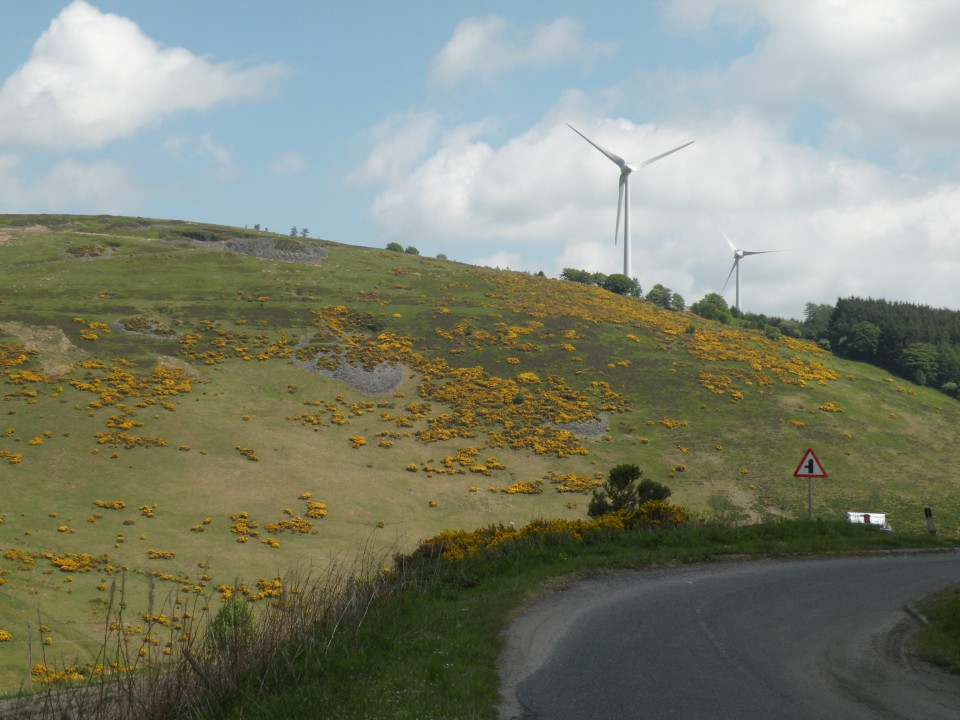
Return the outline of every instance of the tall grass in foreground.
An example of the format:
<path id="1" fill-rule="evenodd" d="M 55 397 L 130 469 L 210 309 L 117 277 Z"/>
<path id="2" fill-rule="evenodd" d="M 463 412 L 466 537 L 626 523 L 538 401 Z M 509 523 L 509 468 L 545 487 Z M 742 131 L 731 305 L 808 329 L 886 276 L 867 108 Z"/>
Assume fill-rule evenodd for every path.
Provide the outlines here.
<path id="1" fill-rule="evenodd" d="M 282 579 L 283 592 L 268 601 L 250 603 L 238 593 L 224 602 L 221 592 L 211 589 L 204 595 L 193 595 L 188 607 L 174 594 L 155 610 L 128 618 L 122 576 L 112 588 L 104 622 L 104 642 L 93 663 L 57 665 L 40 656 L 32 669 L 34 687 L 19 696 L 0 701 L 0 719 L 28 718 L 145 720 L 198 716 L 214 699 L 232 695 L 260 667 L 269 666 L 282 673 L 285 669 L 276 665 L 285 648 L 309 638 L 325 636 L 331 641 L 341 632 L 349 632 L 358 627 L 371 603 L 383 594 L 396 591 L 399 585 L 386 583 L 380 560 L 365 555 L 333 565 L 319 578 L 307 572 L 293 573 Z M 139 623 L 137 633 L 129 630 Z"/>
<path id="2" fill-rule="evenodd" d="M 449 553 L 455 538 L 425 540 L 412 554 L 396 557 L 389 570 L 372 557 L 339 566 L 320 579 L 307 574 L 285 578 L 283 596 L 255 605 L 251 623 L 230 623 L 200 612 L 189 630 L 189 641 L 164 663 L 145 666 L 115 682 L 107 672 L 85 685 L 68 679 L 0 713 L 0 717 L 143 718 L 270 718 L 303 716 L 333 718 L 496 718 L 499 699 L 498 657 L 504 628 L 516 610 L 552 583 L 600 573 L 658 565 L 743 557 L 877 552 L 909 548 L 948 548 L 956 543 L 929 535 L 899 536 L 841 522 L 787 521 L 736 528 L 696 523 L 660 529 L 645 527 L 619 529 L 612 523 L 538 521 L 523 528 L 496 526 L 454 535 L 460 547 L 477 547 L 475 551 Z M 120 644 L 113 644 L 114 653 L 130 653 Z"/>

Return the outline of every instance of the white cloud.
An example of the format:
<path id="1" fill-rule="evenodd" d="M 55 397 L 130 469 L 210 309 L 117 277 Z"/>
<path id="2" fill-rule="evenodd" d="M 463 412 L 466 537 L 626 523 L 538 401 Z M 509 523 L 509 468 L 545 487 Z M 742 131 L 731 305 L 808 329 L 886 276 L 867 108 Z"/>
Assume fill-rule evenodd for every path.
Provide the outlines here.
<path id="1" fill-rule="evenodd" d="M 215 142 L 210 133 L 204 133 L 196 137 L 188 136 L 178 136 L 166 139 L 162 148 L 171 156 L 182 160 L 197 159 L 213 165 L 217 178 L 223 181 L 233 180 L 239 174 L 236 165 L 229 148 Z"/>
<path id="2" fill-rule="evenodd" d="M 578 61 L 587 61 L 598 56 L 611 56 L 619 46 L 615 43 L 589 43 L 583 37 L 581 22 L 568 18 L 561 18 L 532 29 L 519 28 L 499 16 L 492 15 L 484 17 L 471 17 L 460 22 L 449 41 L 431 63 L 430 82 L 435 87 L 450 88 L 468 78 L 475 77 L 486 84 L 502 73 L 521 67 L 539 68 Z"/>
<path id="3" fill-rule="evenodd" d="M 214 63 L 182 48 L 165 48 L 143 34 L 137 25 L 124 17 L 101 12 L 82 0 L 75 0 L 60 13 L 34 45 L 29 60 L 0 86 L 0 145 L 56 148 L 96 147 L 128 135 L 177 111 L 206 109 L 222 102 L 259 99 L 271 92 L 276 83 L 284 77 L 288 69 L 281 63 L 241 67 L 231 63 Z"/>
<path id="4" fill-rule="evenodd" d="M 712 33 L 725 31 L 720 25 L 729 23 L 762 28 L 764 35 L 752 53 L 719 70 L 687 78 L 713 103 L 745 102 L 767 113 L 791 120 L 802 106 L 814 105 L 837 117 L 844 138 L 856 137 L 881 143 L 911 144 L 916 149 L 957 142 L 960 132 L 956 119 L 960 110 L 960 45 L 956 41 L 956 28 L 960 26 L 960 5 L 949 0 L 873 0 L 867 3 L 854 0 L 806 0 L 802 2 L 780 2 L 773 0 L 672 0 L 664 13 L 672 29 L 688 26 Z M 677 84 L 675 76 L 666 78 L 668 84 Z"/>
<path id="5" fill-rule="evenodd" d="M 25 179 L 22 158 L 16 154 L 0 155 L 0 193 L 4 198 L 5 209 L 9 212 L 72 212 L 98 214 L 134 213 L 146 197 L 146 189 L 128 168 L 117 162 L 107 161 L 84 163 L 68 160 L 59 162 L 39 178 L 31 180 Z"/>
<path id="6" fill-rule="evenodd" d="M 306 168 L 306 162 L 302 155 L 298 153 L 290 152 L 282 155 L 275 159 L 271 166 L 271 172 L 277 176 L 290 176 L 302 173 Z"/>
<path id="7" fill-rule="evenodd" d="M 83 211 L 110 214 L 131 213 L 143 201 L 144 189 L 139 181 L 124 165 L 111 161 L 101 161 L 85 164 L 67 160 L 59 163 L 45 176 L 30 187 L 28 193 L 32 203 L 44 209 L 62 212 L 64 208 L 79 208 Z"/>
<path id="8" fill-rule="evenodd" d="M 440 129 L 440 121 L 436 114 L 429 112 L 421 113 L 410 112 L 391 115 L 374 127 L 368 134 L 367 141 L 371 148 L 365 163 L 347 178 L 352 182 L 388 181 L 399 177 L 406 173 L 429 149 Z"/>
<path id="9" fill-rule="evenodd" d="M 438 237 L 453 236 L 476 239 L 494 237 L 532 243 L 550 243 L 554 238 L 578 231 L 584 238 L 596 233 L 598 220 L 604 228 L 602 235 L 613 238 L 618 176 L 616 167 L 576 136 L 566 125 L 545 121 L 496 149 L 479 138 L 480 131 L 474 126 L 463 132 L 451 130 L 433 147 L 432 153 L 405 175 L 390 178 L 370 209 L 370 218 L 385 237 Z M 641 127 L 622 122 L 616 135 L 611 133 L 608 138 L 622 137 L 614 151 L 645 158 L 689 138 L 678 131 Z M 569 202 L 580 194 L 610 218 L 586 216 Z M 665 175 L 657 187 L 664 188 Z"/>

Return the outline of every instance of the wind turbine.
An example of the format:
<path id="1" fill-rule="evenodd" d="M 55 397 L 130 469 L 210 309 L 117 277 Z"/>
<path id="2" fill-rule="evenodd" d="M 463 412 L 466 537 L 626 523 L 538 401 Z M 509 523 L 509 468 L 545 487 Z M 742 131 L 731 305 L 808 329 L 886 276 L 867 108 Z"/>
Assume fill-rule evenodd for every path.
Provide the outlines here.
<path id="1" fill-rule="evenodd" d="M 633 171 L 644 168 L 652 163 L 688 146 L 694 142 L 693 140 L 654 157 L 648 159 L 639 164 L 632 164 L 595 143 L 567 122 L 569 127 L 619 167 L 621 171 L 619 185 L 617 217 L 615 231 L 615 245 L 619 234 L 621 207 L 623 211 L 624 266 L 623 274 L 632 279 L 631 267 L 632 263 L 630 237 L 630 203 L 629 176 Z"/>
<path id="2" fill-rule="evenodd" d="M 735 308 L 740 312 L 740 261 L 746 256 L 776 252 L 780 252 L 779 250 L 763 251 L 746 251 L 738 249 L 711 215 L 711 219 L 732 250 L 734 255 L 734 259 L 733 264 L 721 291 L 722 295 L 732 275 L 736 272 L 736 297 Z"/>

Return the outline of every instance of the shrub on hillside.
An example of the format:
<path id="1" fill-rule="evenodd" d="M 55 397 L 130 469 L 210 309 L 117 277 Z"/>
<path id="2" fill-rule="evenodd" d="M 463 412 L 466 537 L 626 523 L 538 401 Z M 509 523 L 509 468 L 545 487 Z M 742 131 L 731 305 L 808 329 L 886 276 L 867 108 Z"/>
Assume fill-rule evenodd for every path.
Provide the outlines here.
<path id="1" fill-rule="evenodd" d="M 251 644 L 254 634 L 254 620 L 250 605 L 245 601 L 240 601 L 232 598 L 219 608 L 210 624 L 207 636 L 211 649 L 219 653 L 246 648 Z"/>
<path id="2" fill-rule="evenodd" d="M 667 486 L 649 479 L 642 479 L 643 472 L 636 464 L 622 464 L 611 468 L 608 477 L 601 488 L 594 490 L 588 508 L 590 518 L 617 512 L 634 512 L 646 503 L 652 501 L 666 501 L 672 492 Z"/>

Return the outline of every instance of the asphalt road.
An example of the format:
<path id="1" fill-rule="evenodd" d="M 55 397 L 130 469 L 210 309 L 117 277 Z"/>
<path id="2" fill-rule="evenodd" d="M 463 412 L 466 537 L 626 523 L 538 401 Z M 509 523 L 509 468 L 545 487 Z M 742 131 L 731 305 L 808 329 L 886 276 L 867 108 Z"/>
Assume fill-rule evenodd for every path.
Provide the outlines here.
<path id="1" fill-rule="evenodd" d="M 501 664 L 503 702 L 500 717 L 533 720 L 658 718 L 844 720 L 887 718 L 932 720 L 960 718 L 960 680 L 912 656 L 909 639 L 918 622 L 908 610 L 916 598 L 960 580 L 960 553 L 781 562 L 771 561 L 714 564 L 639 572 L 590 580 L 558 588 L 529 608 L 512 624 Z"/>

